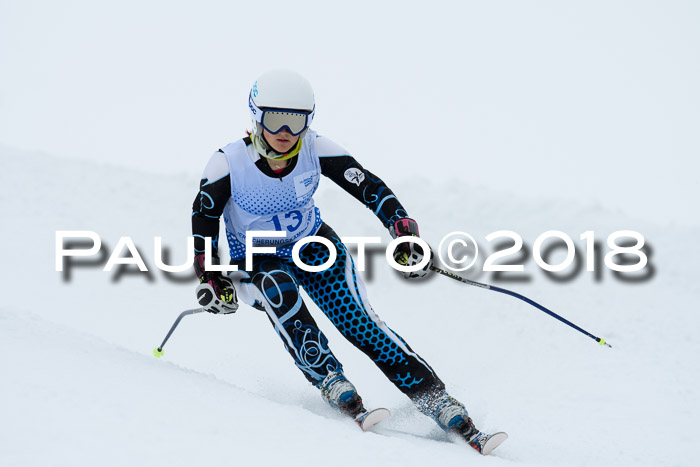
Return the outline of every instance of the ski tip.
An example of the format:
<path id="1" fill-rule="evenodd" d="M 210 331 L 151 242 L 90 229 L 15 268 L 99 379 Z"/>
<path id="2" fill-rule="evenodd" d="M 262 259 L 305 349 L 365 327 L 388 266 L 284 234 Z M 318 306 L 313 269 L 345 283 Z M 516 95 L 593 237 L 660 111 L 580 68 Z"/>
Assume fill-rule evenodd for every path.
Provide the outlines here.
<path id="1" fill-rule="evenodd" d="M 508 435 L 503 432 L 498 432 L 492 434 L 486 442 L 483 447 L 481 453 L 482 455 L 486 455 L 490 454 L 493 450 L 499 446 L 508 439 Z"/>
<path id="2" fill-rule="evenodd" d="M 159 358 L 163 356 L 164 355 L 164 351 L 158 347 L 157 347 L 153 349 L 153 353 L 154 357 Z"/>
<path id="3" fill-rule="evenodd" d="M 379 408 L 367 412 L 363 414 L 359 420 L 357 420 L 358 424 L 363 431 L 368 431 L 378 423 L 387 419 L 390 417 L 390 410 L 383 408 Z"/>

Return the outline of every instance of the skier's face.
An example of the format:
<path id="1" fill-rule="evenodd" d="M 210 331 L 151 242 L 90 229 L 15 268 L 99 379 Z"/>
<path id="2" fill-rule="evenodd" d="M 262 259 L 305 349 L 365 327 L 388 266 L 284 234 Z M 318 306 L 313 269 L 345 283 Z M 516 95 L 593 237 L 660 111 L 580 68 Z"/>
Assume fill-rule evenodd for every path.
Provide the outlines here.
<path id="1" fill-rule="evenodd" d="M 292 149 L 299 139 L 299 135 L 295 136 L 291 135 L 286 129 L 282 130 L 276 134 L 272 134 L 263 128 L 263 135 L 270 146 L 276 151 L 283 153 L 287 153 Z"/>

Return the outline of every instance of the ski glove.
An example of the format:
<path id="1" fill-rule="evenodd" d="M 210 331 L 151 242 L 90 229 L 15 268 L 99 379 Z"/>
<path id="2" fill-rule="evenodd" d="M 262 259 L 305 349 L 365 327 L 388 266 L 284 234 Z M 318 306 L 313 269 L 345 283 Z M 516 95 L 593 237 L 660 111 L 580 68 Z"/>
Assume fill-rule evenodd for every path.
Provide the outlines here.
<path id="1" fill-rule="evenodd" d="M 196 294 L 199 304 L 208 312 L 225 314 L 234 313 L 238 308 L 236 291 L 231 280 L 217 271 L 206 271 L 204 268 L 204 254 L 196 255 L 194 265 L 196 273 L 200 281 L 200 285 L 196 288 Z"/>
<path id="2" fill-rule="evenodd" d="M 422 247 L 418 244 L 413 242 L 406 242 L 397 246 L 393 254 L 394 260 L 399 264 L 405 266 L 413 266 L 419 264 L 423 259 L 425 254 Z M 403 218 L 396 221 L 390 229 L 390 234 L 394 239 L 403 236 L 412 236 L 419 237 L 419 232 L 417 223 L 413 219 L 407 218 Z M 415 271 L 402 273 L 405 278 L 411 279 L 424 277 L 428 272 L 432 261 L 428 261 L 423 268 Z M 428 252 L 432 260 L 432 251 Z"/>

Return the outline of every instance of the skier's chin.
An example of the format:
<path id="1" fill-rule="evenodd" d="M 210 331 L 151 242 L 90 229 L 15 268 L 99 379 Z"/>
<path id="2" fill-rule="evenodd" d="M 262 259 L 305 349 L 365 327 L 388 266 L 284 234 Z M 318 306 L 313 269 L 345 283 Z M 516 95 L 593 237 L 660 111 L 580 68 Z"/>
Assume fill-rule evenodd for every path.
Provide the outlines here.
<path id="1" fill-rule="evenodd" d="M 286 140 L 277 140 L 275 145 L 273 145 L 273 149 L 274 149 L 279 152 L 284 153 L 288 152 L 293 146 L 293 143 L 289 140 L 284 139 Z"/>

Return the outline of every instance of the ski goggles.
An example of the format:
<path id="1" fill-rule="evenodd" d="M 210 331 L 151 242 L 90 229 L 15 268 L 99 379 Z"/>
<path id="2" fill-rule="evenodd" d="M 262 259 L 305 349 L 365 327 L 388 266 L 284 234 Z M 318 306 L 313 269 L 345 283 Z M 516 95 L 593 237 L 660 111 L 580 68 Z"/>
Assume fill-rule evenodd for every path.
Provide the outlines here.
<path id="1" fill-rule="evenodd" d="M 261 124 L 263 128 L 272 134 L 276 134 L 285 129 L 294 136 L 299 135 L 311 125 L 315 111 L 315 107 L 311 112 L 288 109 L 266 108 L 260 109 L 254 102 L 251 94 L 249 97 L 249 106 L 256 121 Z"/>

